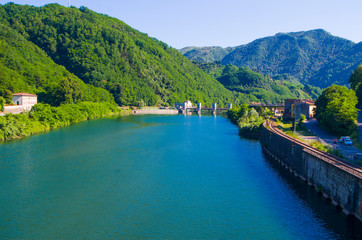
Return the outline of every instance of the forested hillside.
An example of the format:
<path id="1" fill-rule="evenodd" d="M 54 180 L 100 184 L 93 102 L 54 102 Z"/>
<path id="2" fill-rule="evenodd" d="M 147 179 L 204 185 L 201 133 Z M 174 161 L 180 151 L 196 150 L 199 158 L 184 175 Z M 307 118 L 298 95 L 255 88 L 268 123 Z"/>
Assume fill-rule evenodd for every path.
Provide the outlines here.
<path id="1" fill-rule="evenodd" d="M 297 79 L 302 83 L 324 88 L 334 84 L 348 85 L 348 80 L 354 69 L 360 64 L 362 64 L 362 42 L 357 44 L 345 39 L 334 36 L 323 30 L 319 29 L 304 32 L 284 33 L 279 33 L 274 36 L 262 38 L 245 45 L 238 46 L 221 60 L 222 65 L 231 64 L 240 67 L 248 67 L 259 72 L 272 76 L 283 74 Z M 202 62 L 207 62 L 213 57 L 203 58 L 205 52 L 213 53 L 212 49 L 216 47 L 205 47 L 200 49 L 194 48 L 183 54 L 191 59 L 196 59 Z"/>
<path id="2" fill-rule="evenodd" d="M 21 34 L 10 28 L 0 24 L 0 95 L 6 97 L 8 101 L 11 101 L 11 93 L 22 92 L 36 93 L 39 97 L 39 101 L 57 106 L 63 103 L 75 103 L 83 101 L 91 101 L 95 102 L 99 101 L 114 102 L 113 97 L 110 93 L 103 89 L 86 84 L 77 77 L 69 72 L 63 67 L 56 64 L 49 58 L 45 52 L 35 45 L 24 38 Z"/>
<path id="3" fill-rule="evenodd" d="M 358 67 L 358 65 L 362 64 L 362 41 L 352 47 L 342 54 L 338 55 L 334 60 L 330 62 L 325 66 L 319 69 L 309 81 L 309 84 L 316 86 L 320 85 L 321 86 L 330 86 L 331 84 L 348 85 L 348 80 L 353 71 Z"/>
<path id="4" fill-rule="evenodd" d="M 47 58 L 40 48 L 57 64 L 66 67 L 47 67 L 41 68 L 31 59 L 25 60 L 35 64 L 33 68 L 38 68 L 37 74 L 46 82 L 44 86 L 36 77 L 27 78 L 26 74 L 33 71 L 22 71 L 8 64 L 4 64 L 8 69 L 9 74 L 21 75 L 19 84 L 24 87 L 12 88 L 16 91 L 28 91 L 43 90 L 48 93 L 54 82 L 60 82 L 64 80 L 66 86 L 69 82 L 76 82 L 81 86 L 79 79 L 94 86 L 106 89 L 114 96 L 114 100 L 120 105 L 137 105 L 143 102 L 147 105 L 171 105 L 175 102 L 189 99 L 194 102 L 199 101 L 208 104 L 215 102 L 223 103 L 236 101 L 233 93 L 225 88 L 216 80 L 196 67 L 180 53 L 166 44 L 150 37 L 133 29 L 121 21 L 92 11 L 84 7 L 78 9 L 73 7 L 68 8 L 55 4 L 50 4 L 43 7 L 35 7 L 10 4 L 0 5 L 0 21 L 3 36 L 16 35 L 13 29 L 22 35 L 14 38 L 23 38 L 37 45 L 40 49 L 33 47 L 34 52 L 39 52 L 39 58 Z M 32 53 L 25 51 L 25 56 L 21 55 L 20 49 L 12 61 L 25 62 L 21 58 L 27 59 Z M 14 77 L 6 77 L 9 87 Z M 17 64 L 19 69 L 24 64 Z M 16 52 L 17 45 L 12 51 Z M 67 76 L 64 78 L 58 75 Z"/>
<path id="5" fill-rule="evenodd" d="M 282 78 L 279 80 L 274 79 L 269 76 L 254 72 L 250 69 L 246 67 L 241 67 L 239 68 L 233 65 L 228 65 L 224 66 L 217 62 L 211 63 L 203 63 L 193 62 L 206 72 L 213 76 L 229 90 L 245 94 L 250 102 L 252 101 L 268 103 L 272 103 L 284 101 L 284 99 L 292 98 L 309 99 L 316 99 L 321 94 L 322 90 L 319 88 L 308 85 L 305 86 L 299 83 L 292 82 Z"/>

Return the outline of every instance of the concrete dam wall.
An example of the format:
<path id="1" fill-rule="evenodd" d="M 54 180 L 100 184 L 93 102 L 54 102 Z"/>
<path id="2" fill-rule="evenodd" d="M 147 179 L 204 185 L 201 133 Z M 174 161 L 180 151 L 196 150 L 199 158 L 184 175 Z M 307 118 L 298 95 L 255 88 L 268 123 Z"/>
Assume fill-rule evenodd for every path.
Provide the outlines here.
<path id="1" fill-rule="evenodd" d="M 288 169 L 307 183 L 311 185 L 325 197 L 330 198 L 333 204 L 341 208 L 345 214 L 354 216 L 362 222 L 362 168 L 351 165 L 338 158 L 310 147 L 304 143 L 288 136 L 277 129 L 273 128 L 271 124 L 264 124 L 261 137 L 261 141 L 264 151 L 270 156 Z"/>

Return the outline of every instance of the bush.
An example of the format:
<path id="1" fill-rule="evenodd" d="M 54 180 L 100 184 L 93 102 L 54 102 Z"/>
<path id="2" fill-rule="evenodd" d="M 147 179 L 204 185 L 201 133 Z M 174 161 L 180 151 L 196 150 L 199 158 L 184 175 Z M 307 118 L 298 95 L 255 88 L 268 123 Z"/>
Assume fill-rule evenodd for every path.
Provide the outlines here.
<path id="1" fill-rule="evenodd" d="M 325 145 L 317 141 L 310 143 L 310 147 L 311 146 L 318 149 L 319 150 L 326 152 L 341 158 L 345 158 L 344 157 L 340 150 L 338 149 L 333 148 L 328 145 Z"/>

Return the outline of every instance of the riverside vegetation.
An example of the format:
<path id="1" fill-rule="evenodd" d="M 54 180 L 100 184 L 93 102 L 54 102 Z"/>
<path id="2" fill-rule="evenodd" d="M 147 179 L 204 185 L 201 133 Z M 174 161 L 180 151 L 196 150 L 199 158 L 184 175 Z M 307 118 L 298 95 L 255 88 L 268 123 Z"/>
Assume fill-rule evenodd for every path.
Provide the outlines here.
<path id="1" fill-rule="evenodd" d="M 4 116 L 0 116 L 0 141 L 16 139 L 32 135 L 31 134 L 43 132 L 83 121 L 101 117 L 107 115 L 121 112 L 122 111 L 113 104 L 109 103 L 82 102 L 75 104 L 67 104 L 56 107 L 46 104 L 39 103 L 35 105 L 29 113 L 15 114 L 8 114 Z"/>
<path id="2" fill-rule="evenodd" d="M 248 104 L 245 103 L 241 105 L 233 107 L 233 108 L 228 110 L 227 115 L 231 122 L 239 127 L 239 134 L 245 137 L 254 138 L 258 138 L 262 129 L 262 125 L 265 120 L 273 115 L 268 109 L 264 109 L 260 107 L 253 108 L 249 108 Z"/>

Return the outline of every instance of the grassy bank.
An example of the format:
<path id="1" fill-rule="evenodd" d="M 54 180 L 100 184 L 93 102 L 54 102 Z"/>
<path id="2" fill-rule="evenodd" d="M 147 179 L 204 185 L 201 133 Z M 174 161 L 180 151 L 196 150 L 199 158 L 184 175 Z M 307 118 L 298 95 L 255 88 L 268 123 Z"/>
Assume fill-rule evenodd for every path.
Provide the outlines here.
<path id="1" fill-rule="evenodd" d="M 19 139 L 33 134 L 47 131 L 70 125 L 71 124 L 93 119 L 112 114 L 119 114 L 125 111 L 118 108 L 114 105 L 110 103 L 100 102 L 96 103 L 92 102 L 81 102 L 83 103 L 62 105 L 58 107 L 54 107 L 47 104 L 40 103 L 35 105 L 29 113 L 15 114 L 9 114 L 0 117 L 0 141 L 5 141 L 15 139 Z"/>

